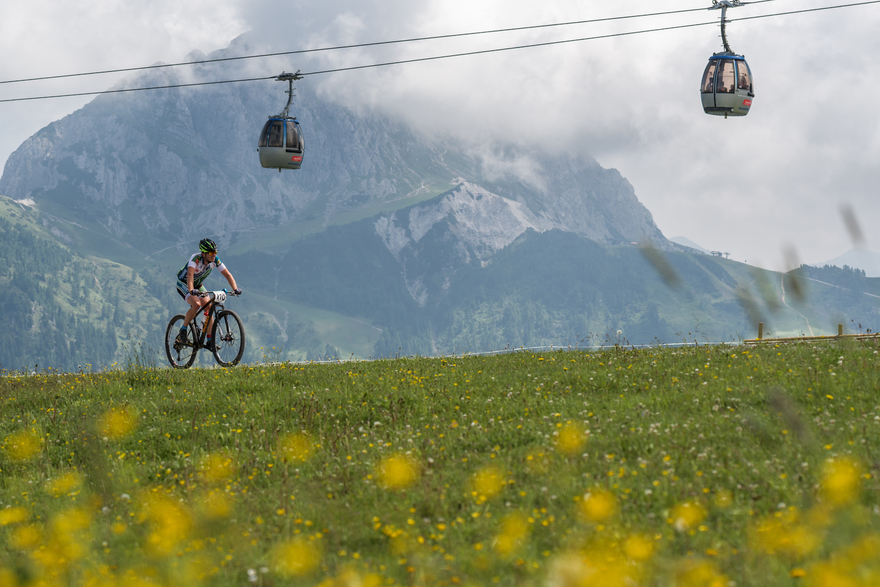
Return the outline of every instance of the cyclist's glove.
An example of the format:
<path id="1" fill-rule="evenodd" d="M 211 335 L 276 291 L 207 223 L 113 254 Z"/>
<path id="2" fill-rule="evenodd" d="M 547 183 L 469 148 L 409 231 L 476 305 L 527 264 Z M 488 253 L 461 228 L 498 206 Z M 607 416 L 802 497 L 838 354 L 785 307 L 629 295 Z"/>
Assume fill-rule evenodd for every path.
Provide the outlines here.
<path id="1" fill-rule="evenodd" d="M 194 296 L 196 297 L 200 295 L 200 294 L 199 290 L 195 289 L 192 289 L 189 293 L 189 295 Z"/>
<path id="2" fill-rule="evenodd" d="M 236 288 L 233 290 L 233 294 L 237 296 L 241 295 L 242 291 L 240 288 Z"/>

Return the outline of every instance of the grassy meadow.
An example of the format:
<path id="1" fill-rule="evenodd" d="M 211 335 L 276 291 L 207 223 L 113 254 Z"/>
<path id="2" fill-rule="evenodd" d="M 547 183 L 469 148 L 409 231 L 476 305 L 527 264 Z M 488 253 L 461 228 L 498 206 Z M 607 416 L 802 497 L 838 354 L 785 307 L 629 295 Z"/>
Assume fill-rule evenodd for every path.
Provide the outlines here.
<path id="1" fill-rule="evenodd" d="M 880 586 L 880 500 L 878 496 L 880 421 L 880 359 L 874 342 L 828 342 L 813 345 L 711 346 L 633 350 L 622 348 L 311 364 L 258 365 L 184 371 L 144 368 L 140 362 L 98 373 L 6 373 L 0 379 L 0 586 L 39 585 L 220 585 L 377 587 L 381 585 L 652 586 Z"/>

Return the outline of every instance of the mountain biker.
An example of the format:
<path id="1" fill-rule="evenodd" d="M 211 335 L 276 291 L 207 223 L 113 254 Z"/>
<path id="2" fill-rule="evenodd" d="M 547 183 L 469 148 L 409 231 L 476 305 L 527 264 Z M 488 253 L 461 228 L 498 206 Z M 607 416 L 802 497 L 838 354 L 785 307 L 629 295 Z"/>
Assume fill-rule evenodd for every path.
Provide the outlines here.
<path id="1" fill-rule="evenodd" d="M 205 293 L 206 289 L 201 285 L 215 267 L 227 280 L 235 295 L 239 295 L 241 291 L 237 286 L 234 278 L 227 268 L 217 256 L 217 246 L 213 240 L 205 238 L 199 242 L 199 253 L 192 255 L 187 263 L 177 274 L 176 290 L 191 307 L 187 312 L 177 338 L 179 342 L 186 342 L 186 331 L 190 322 L 209 302 L 208 297 L 200 297 L 200 293 Z M 210 315 L 204 327 L 206 334 L 206 348 L 213 351 L 213 342 L 211 338 L 211 319 Z"/>

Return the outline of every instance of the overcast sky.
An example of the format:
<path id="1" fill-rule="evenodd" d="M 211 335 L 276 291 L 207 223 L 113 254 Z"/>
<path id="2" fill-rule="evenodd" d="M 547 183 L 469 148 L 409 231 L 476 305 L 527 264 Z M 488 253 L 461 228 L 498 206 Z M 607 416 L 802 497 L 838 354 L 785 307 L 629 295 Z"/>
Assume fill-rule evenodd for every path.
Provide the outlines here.
<path id="1" fill-rule="evenodd" d="M 324 95 L 352 106 L 370 106 L 398 115 L 430 132 L 446 133 L 476 141 L 527 141 L 546 149 L 587 151 L 603 166 L 616 168 L 628 179 L 666 237 L 684 236 L 708 249 L 730 252 L 730 258 L 778 270 L 794 260 L 813 263 L 836 257 L 856 245 L 839 211 L 850 206 L 871 250 L 880 250 L 880 238 L 872 229 L 880 220 L 880 128 L 875 100 L 880 93 L 876 57 L 880 52 L 880 4 L 813 13 L 735 22 L 739 18 L 839 4 L 844 0 L 776 0 L 729 10 L 728 36 L 733 50 L 746 56 L 755 78 L 756 99 L 748 117 L 726 119 L 703 114 L 697 86 L 709 55 L 722 49 L 718 26 L 705 26 L 354 72 L 306 77 Z M 250 31 L 269 48 L 287 50 L 704 7 L 711 1 L 579 0 L 422 0 L 359 1 L 195 0 L 109 0 L 93 3 L 33 0 L 0 6 L 0 81 L 180 61 L 194 48 L 206 53 L 226 47 L 235 36 Z M 705 12 L 329 53 L 299 63 L 291 57 L 288 68 L 352 65 L 718 20 L 719 11 Z M 0 104 L 0 166 L 23 141 L 44 126 L 86 104 L 91 98 L 69 98 Z M 0 98 L 107 89 L 122 78 L 108 75 L 63 80 L 0 85 Z"/>

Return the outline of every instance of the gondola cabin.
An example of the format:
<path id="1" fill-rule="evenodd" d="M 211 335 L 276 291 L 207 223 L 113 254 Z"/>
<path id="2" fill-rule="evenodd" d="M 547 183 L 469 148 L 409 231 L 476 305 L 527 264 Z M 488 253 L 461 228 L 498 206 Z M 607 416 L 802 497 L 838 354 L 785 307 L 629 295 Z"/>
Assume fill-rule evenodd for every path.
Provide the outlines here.
<path id="1" fill-rule="evenodd" d="M 259 155 L 261 166 L 265 168 L 290 169 L 300 169 L 302 164 L 304 149 L 304 141 L 300 125 L 296 118 L 283 118 L 273 117 L 266 122 L 261 132 L 258 144 Z"/>
<path id="2" fill-rule="evenodd" d="M 283 72 L 274 79 L 278 81 L 287 81 L 289 85 L 287 104 L 279 115 L 271 115 L 259 135 L 258 148 L 261 167 L 281 170 L 286 169 L 301 169 L 304 152 L 304 142 L 301 127 L 295 116 L 290 116 L 289 112 L 294 96 L 294 81 L 302 78 L 298 71 L 293 74 Z"/>
<path id="3" fill-rule="evenodd" d="M 744 56 L 732 54 L 716 54 L 710 57 L 702 78 L 701 89 L 702 104 L 706 114 L 725 116 L 744 116 L 748 113 L 755 95 L 752 75 Z"/>

